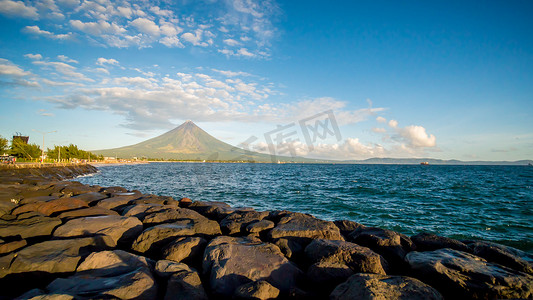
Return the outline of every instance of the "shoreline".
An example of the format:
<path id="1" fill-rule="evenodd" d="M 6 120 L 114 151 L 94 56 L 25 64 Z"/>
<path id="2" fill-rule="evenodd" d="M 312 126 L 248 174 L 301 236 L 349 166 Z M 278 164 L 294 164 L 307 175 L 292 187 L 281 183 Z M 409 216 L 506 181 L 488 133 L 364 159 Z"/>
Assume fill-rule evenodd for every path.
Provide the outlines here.
<path id="1" fill-rule="evenodd" d="M 108 295 L 123 299 L 131 298 L 152 299 L 172 298 L 181 295 L 191 299 L 252 299 L 283 298 L 338 299 L 349 298 L 362 291 L 385 297 L 399 294 L 407 298 L 421 296 L 428 299 L 483 298 L 533 298 L 533 255 L 510 247 L 484 241 L 463 241 L 422 233 L 409 237 L 394 231 L 372 227 L 345 220 L 325 221 L 306 214 L 283 211 L 258 211 L 248 208 L 235 208 L 221 202 L 206 202 L 152 195 L 117 187 L 88 186 L 77 182 L 62 180 L 97 172 L 91 164 L 17 169 L 0 167 L 0 286 L 11 288 L 9 298 L 24 294 L 23 300 L 47 294 L 93 297 Z M 127 261 L 127 267 L 116 267 L 118 261 Z M 106 286 L 103 282 L 115 279 L 116 285 Z M 80 279 L 92 284 L 79 285 Z M 443 268 L 434 268 L 434 264 L 442 264 Z"/>

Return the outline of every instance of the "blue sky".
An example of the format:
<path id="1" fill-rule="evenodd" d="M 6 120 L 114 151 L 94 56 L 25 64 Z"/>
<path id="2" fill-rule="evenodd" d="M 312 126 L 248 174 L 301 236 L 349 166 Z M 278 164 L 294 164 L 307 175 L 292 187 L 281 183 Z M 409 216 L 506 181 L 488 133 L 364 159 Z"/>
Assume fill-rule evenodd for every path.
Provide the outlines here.
<path id="1" fill-rule="evenodd" d="M 0 136 L 9 137 L 17 132 L 30 136 L 30 141 L 41 144 L 43 135 L 35 131 L 58 131 L 46 135 L 46 146 L 74 143 L 85 149 L 110 148 L 133 144 L 168 131 L 189 119 L 216 137 L 234 145 L 246 145 L 253 150 L 269 152 L 268 135 L 283 132 L 282 139 L 272 139 L 275 149 L 305 156 L 341 159 L 363 159 L 371 157 L 425 157 L 468 160 L 514 160 L 533 159 L 533 1 L 278 1 L 225 0 L 185 1 L 110 1 L 50 0 L 28 1 L 0 0 Z M 324 132 L 313 141 L 306 140 L 299 122 L 313 117 L 339 126 L 338 134 Z"/>

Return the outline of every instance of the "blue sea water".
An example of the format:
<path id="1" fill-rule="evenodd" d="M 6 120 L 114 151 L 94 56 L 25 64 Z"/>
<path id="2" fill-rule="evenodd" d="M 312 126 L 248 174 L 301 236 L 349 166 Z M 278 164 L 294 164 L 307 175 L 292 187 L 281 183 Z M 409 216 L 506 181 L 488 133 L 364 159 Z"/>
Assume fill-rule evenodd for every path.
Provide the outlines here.
<path id="1" fill-rule="evenodd" d="M 326 220 L 348 219 L 365 225 L 386 228 L 410 235 L 424 231 L 459 239 L 482 239 L 509 245 L 529 252 L 533 252 L 533 168 L 525 166 L 468 166 L 372 165 L 316 164 L 256 164 L 210 163 L 153 163 L 141 165 L 113 165 L 99 167 L 100 172 L 94 175 L 75 179 L 86 184 L 108 186 L 123 186 L 131 190 L 137 189 L 144 193 L 172 196 L 177 199 L 187 197 L 195 200 L 222 201 L 234 206 L 252 207 L 258 210 L 286 210 L 307 213 Z"/>

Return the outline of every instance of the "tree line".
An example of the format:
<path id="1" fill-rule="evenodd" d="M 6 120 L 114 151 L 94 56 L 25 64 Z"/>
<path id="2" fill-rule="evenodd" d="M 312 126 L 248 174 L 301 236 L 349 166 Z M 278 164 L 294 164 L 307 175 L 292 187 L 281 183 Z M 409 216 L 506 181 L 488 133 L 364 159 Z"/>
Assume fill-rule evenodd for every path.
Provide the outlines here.
<path id="1" fill-rule="evenodd" d="M 13 156 L 20 160 L 39 160 L 42 154 L 42 150 L 39 145 L 35 144 L 26 143 L 19 139 L 13 139 L 10 144 L 7 138 L 0 137 L 0 156 L 5 154 Z M 96 155 L 86 150 L 79 149 L 77 145 L 71 144 L 67 146 L 55 146 L 52 149 L 48 148 L 45 152 L 48 160 L 61 161 L 74 159 L 85 160 L 104 160 L 102 155 Z"/>

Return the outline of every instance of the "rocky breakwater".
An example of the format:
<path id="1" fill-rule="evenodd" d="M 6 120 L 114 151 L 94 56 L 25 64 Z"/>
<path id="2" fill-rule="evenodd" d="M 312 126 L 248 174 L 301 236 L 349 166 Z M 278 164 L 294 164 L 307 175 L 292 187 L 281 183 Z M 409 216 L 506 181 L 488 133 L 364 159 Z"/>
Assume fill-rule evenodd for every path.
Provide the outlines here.
<path id="1" fill-rule="evenodd" d="M 0 298 L 37 299 L 284 299 L 490 299 L 533 297 L 533 256 L 506 246 L 480 241 L 460 241 L 424 233 L 409 237 L 393 231 L 365 226 L 351 221 L 324 221 L 309 215 L 285 211 L 262 212 L 247 208 L 233 208 L 223 203 L 195 201 L 147 194 L 118 187 L 86 186 L 74 181 L 58 181 L 64 178 L 27 173 L 0 172 Z"/>

